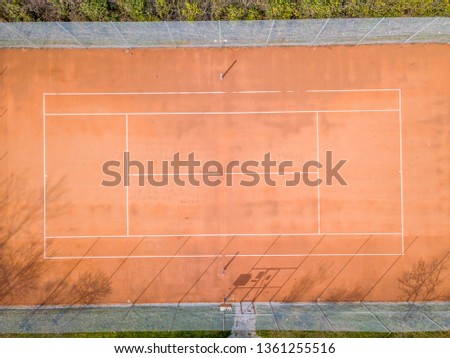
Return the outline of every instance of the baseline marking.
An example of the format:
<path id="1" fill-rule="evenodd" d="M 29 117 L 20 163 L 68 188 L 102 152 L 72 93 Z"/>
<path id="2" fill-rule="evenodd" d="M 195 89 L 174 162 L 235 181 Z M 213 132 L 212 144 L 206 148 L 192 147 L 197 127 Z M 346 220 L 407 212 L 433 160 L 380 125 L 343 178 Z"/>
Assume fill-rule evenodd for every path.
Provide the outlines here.
<path id="1" fill-rule="evenodd" d="M 104 116 L 127 115 L 155 115 L 159 116 L 168 115 L 234 115 L 261 114 L 268 114 L 313 113 L 349 113 L 372 112 L 399 112 L 399 109 L 366 109 L 364 110 L 300 110 L 278 111 L 253 111 L 231 112 L 133 112 L 94 112 L 66 113 L 47 113 L 46 116 Z"/>
<path id="2" fill-rule="evenodd" d="M 395 92 L 400 90 L 401 89 L 385 88 L 381 88 L 377 89 L 321 89 L 305 90 L 305 92 L 310 93 L 330 92 L 379 92 L 390 91 Z"/>
<path id="3" fill-rule="evenodd" d="M 44 93 L 44 95 L 59 96 L 80 96 L 103 95 L 195 95 L 218 94 L 253 94 L 276 93 L 295 93 L 301 91 L 287 90 L 288 91 L 280 90 L 255 90 L 253 91 L 190 91 L 183 91 L 175 92 L 177 91 L 167 92 L 91 92 L 79 92 L 75 93 L 71 92 L 59 93 Z"/>
<path id="4" fill-rule="evenodd" d="M 237 257 L 236 254 L 222 254 L 220 255 L 183 255 L 175 256 L 167 255 L 153 256 L 149 255 L 131 256 L 67 256 L 63 256 L 47 257 L 46 260 L 57 260 L 74 259 L 78 260 L 83 259 L 131 259 L 154 258 L 180 258 L 184 259 L 193 258 L 208 258 L 231 257 Z M 310 257 L 330 257 L 337 256 L 335 257 L 356 256 L 398 256 L 402 256 L 398 253 L 388 254 L 373 254 L 367 253 L 369 254 L 272 254 L 247 254 L 237 255 L 237 256 L 242 257 Z"/>
<path id="5" fill-rule="evenodd" d="M 185 237 L 189 236 L 194 237 L 214 237 L 237 236 L 247 237 L 254 236 L 270 237 L 271 236 L 320 236 L 324 235 L 337 236 L 366 236 L 373 235 L 371 236 L 394 235 L 402 235 L 402 232 L 394 232 L 390 233 L 386 232 L 362 233 L 320 233 L 315 232 L 311 233 L 267 233 L 235 234 L 231 233 L 219 234 L 153 234 L 131 235 L 73 235 L 51 236 L 47 236 L 48 239 L 61 239 L 94 238 L 132 238 L 155 237 Z"/>

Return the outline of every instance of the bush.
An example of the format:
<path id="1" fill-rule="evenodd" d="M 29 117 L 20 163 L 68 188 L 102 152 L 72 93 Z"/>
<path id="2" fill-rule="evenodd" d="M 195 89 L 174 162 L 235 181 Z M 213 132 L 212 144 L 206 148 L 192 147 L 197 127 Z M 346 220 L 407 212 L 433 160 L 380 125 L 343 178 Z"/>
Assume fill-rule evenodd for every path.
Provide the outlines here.
<path id="1" fill-rule="evenodd" d="M 44 21 L 61 21 L 61 14 L 59 5 L 57 0 L 29 0 L 24 3 L 24 9 L 27 14 L 33 19 Z"/>
<path id="2" fill-rule="evenodd" d="M 79 1 L 75 0 L 49 0 L 49 1 L 54 9 L 55 12 L 58 19 L 57 21 L 71 21 L 72 19 L 76 19 L 77 16 L 75 15 L 79 7 Z"/>
<path id="3" fill-rule="evenodd" d="M 394 1 L 390 0 L 392 1 L 388 1 L 389 12 L 389 16 L 433 16 L 434 14 L 440 7 L 439 5 L 443 5 L 446 1 L 424 0 L 400 0 Z"/>
<path id="4" fill-rule="evenodd" d="M 83 0 L 80 5 L 80 11 L 81 13 L 87 21 L 110 21 L 111 17 L 109 11 L 109 4 L 107 0 Z"/>
<path id="5" fill-rule="evenodd" d="M 156 18 L 160 20 L 169 20 L 172 6 L 166 1 L 168 0 L 156 0 L 154 4 L 154 8 L 156 13 Z"/>
<path id="6" fill-rule="evenodd" d="M 6 21 L 16 22 L 27 21 L 31 21 L 34 19 L 28 13 L 24 4 L 21 0 L 9 0 L 2 2 L 0 13 L 2 14 L 2 18 L 5 18 Z"/>
<path id="7" fill-rule="evenodd" d="M 228 3 L 230 3 L 226 0 L 210 0 L 210 6 L 209 11 L 210 19 L 215 20 L 223 20 L 226 12 L 226 8 Z"/>
<path id="8" fill-rule="evenodd" d="M 249 7 L 248 6 L 247 13 L 247 20 L 261 20 L 265 18 L 265 12 L 263 8 L 256 4 Z"/>
<path id="9" fill-rule="evenodd" d="M 120 10 L 121 14 L 120 18 L 135 21 L 145 21 L 149 18 L 146 8 L 147 4 L 147 0 L 117 0 L 117 5 Z"/>
<path id="10" fill-rule="evenodd" d="M 328 18 L 335 17 L 339 16 L 340 10 L 341 9 L 339 1 L 335 0 L 302 0 L 297 8 L 296 15 L 297 18 Z"/>
<path id="11" fill-rule="evenodd" d="M 198 3 L 196 2 L 187 2 L 187 0 L 184 4 L 184 7 L 181 12 L 183 21 L 184 20 L 191 21 L 195 21 L 204 20 L 205 18 L 205 11 L 201 9 Z"/>
<path id="12" fill-rule="evenodd" d="M 442 16 L 450 16 L 450 0 L 0 0 L 0 21 L 108 21 L 115 20 L 122 21 L 197 20 L 250 20 L 273 19 L 318 18 L 350 17 L 355 18 L 367 17 Z"/>
<path id="13" fill-rule="evenodd" d="M 246 15 L 247 15 L 246 9 L 242 6 L 241 6 L 234 4 L 230 4 L 232 5 L 228 5 L 225 9 L 225 16 L 221 19 L 226 20 L 232 20 L 230 21 L 237 20 L 242 20 L 246 19 Z"/>
<path id="14" fill-rule="evenodd" d="M 270 19 L 279 19 L 284 20 L 291 19 L 295 18 L 296 8 L 297 4 L 289 0 L 270 0 L 267 14 Z"/>

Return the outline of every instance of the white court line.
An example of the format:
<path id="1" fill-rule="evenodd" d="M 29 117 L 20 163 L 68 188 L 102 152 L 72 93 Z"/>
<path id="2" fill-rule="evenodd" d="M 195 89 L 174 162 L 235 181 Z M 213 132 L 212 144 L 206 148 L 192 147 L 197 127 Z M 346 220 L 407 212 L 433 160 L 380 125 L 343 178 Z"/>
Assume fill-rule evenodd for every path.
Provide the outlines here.
<path id="1" fill-rule="evenodd" d="M 44 95 L 51 96 L 87 96 L 110 95 L 192 95 L 199 94 L 197 95 L 218 94 L 253 94 L 276 93 L 298 93 L 305 92 L 309 93 L 320 92 L 365 92 L 388 91 L 398 91 L 398 88 L 373 88 L 369 89 L 315 89 L 300 91 L 302 90 L 257 90 L 235 91 L 171 91 L 163 92 L 165 91 L 145 92 L 62 92 L 44 93 Z"/>
<path id="2" fill-rule="evenodd" d="M 190 258 L 199 258 L 242 257 L 311 257 L 325 257 L 366 256 L 400 256 L 402 255 L 397 253 L 387 254 L 388 253 L 374 254 L 369 253 L 365 254 L 239 254 L 203 255 L 152 255 L 126 256 L 55 256 L 45 258 L 48 260 L 63 260 L 72 259 L 76 260 L 87 259 L 132 259 L 155 258 L 168 258 L 175 259 L 179 258 L 183 259 Z"/>
<path id="3" fill-rule="evenodd" d="M 127 185 L 126 188 L 126 234 L 129 235 L 129 185 Z M 128 115 L 126 115 L 125 117 L 125 121 L 126 143 L 126 151 L 128 154 L 129 150 L 129 142 L 128 123 Z"/>
<path id="4" fill-rule="evenodd" d="M 399 91 L 399 89 L 389 88 L 380 88 L 376 89 L 320 89 L 310 90 L 306 90 L 304 91 L 308 93 L 333 92 L 375 92 L 394 91 Z"/>
<path id="5" fill-rule="evenodd" d="M 399 98 L 399 109 L 377 109 L 355 110 L 305 110 L 283 111 L 259 111 L 237 112 L 143 112 L 131 113 L 127 112 L 111 113 L 46 113 L 45 106 L 43 110 L 44 120 L 44 128 L 46 117 L 67 116 L 85 116 L 89 115 L 93 116 L 124 115 L 128 117 L 130 115 L 198 115 L 209 114 L 214 115 L 277 114 L 300 113 L 316 113 L 316 117 L 320 113 L 341 113 L 386 112 L 398 112 L 401 120 L 401 98 Z M 126 235 L 130 238 L 134 237 L 138 238 L 147 237 L 169 237 L 192 236 L 206 237 L 221 236 L 303 236 L 330 235 L 402 235 L 402 254 L 404 253 L 403 200 L 403 176 L 401 180 L 402 189 L 401 193 L 402 197 L 402 233 L 321 233 L 271 234 L 216 234 L 182 235 Z M 46 95 L 62 96 L 101 95 L 141 95 L 145 94 L 162 95 L 215 94 L 221 94 L 234 93 L 238 94 L 275 93 L 291 93 L 300 91 L 237 91 L 233 92 L 162 92 L 118 93 L 44 93 L 44 103 Z M 340 90 L 309 90 L 305 92 L 365 92 L 388 91 L 400 91 L 400 89 L 360 89 L 346 90 L 342 89 Z M 45 225 L 44 220 L 44 246 L 47 238 L 53 239 L 64 238 L 123 238 L 123 236 L 46 236 Z M 354 254 L 319 254 L 313 256 L 354 256 Z M 45 171 L 45 131 L 44 134 L 44 187 L 46 174 Z M 373 254 L 373 256 L 397 256 L 400 254 Z M 114 256 L 110 258 L 126 258 L 129 256 Z M 262 255 L 242 255 L 240 256 L 259 257 Z M 203 255 L 187 256 L 190 257 L 209 257 Z M 357 256 L 372 256 L 372 254 L 360 254 Z M 308 256 L 306 255 L 286 255 L 289 256 Z M 109 258 L 104 256 L 100 256 L 97 258 Z M 141 256 L 144 257 L 157 257 L 155 256 Z M 211 255 L 210 257 L 215 257 L 218 255 Z M 69 259 L 74 257 L 68 257 L 64 259 Z M 230 257 L 235 256 L 233 253 Z M 401 151 L 403 146 L 400 146 Z"/>
<path id="6" fill-rule="evenodd" d="M 45 100 L 46 102 L 46 97 L 44 93 L 43 98 L 43 222 L 44 242 L 44 246 L 43 250 L 44 260 L 46 257 L 46 202 L 46 109 L 46 105 Z"/>
<path id="7" fill-rule="evenodd" d="M 319 113 L 316 113 L 316 143 L 317 159 L 317 163 L 320 163 L 320 156 L 319 135 Z M 320 235 L 321 231 L 321 216 L 320 195 L 320 185 L 317 185 L 318 205 L 317 209 L 318 219 L 318 232 Z M 320 177 L 318 172 L 318 178 L 316 179 L 320 180 Z"/>
<path id="8" fill-rule="evenodd" d="M 293 93 L 301 91 L 287 90 L 249 90 L 245 91 L 185 91 L 153 92 L 76 92 L 54 93 L 44 93 L 44 95 L 53 96 L 81 96 L 114 95 L 196 95 L 219 94 L 253 94 L 276 93 Z"/>
<path id="9" fill-rule="evenodd" d="M 143 115 L 155 115 L 159 116 L 168 115 L 236 115 L 259 114 L 268 114 L 313 113 L 351 113 L 374 112 L 398 112 L 400 109 L 367 109 L 363 110 L 300 110 L 278 111 L 252 111 L 230 112 L 133 112 L 107 112 L 109 113 L 101 112 L 91 112 L 69 113 L 46 113 L 46 116 L 111 116 L 136 115 L 134 116 Z"/>
<path id="10" fill-rule="evenodd" d="M 325 235 L 336 236 L 373 236 L 396 235 L 402 235 L 401 231 L 392 233 L 386 232 L 358 233 L 320 233 L 314 232 L 312 233 L 267 233 L 237 234 L 230 233 L 224 234 L 154 234 L 132 235 L 78 235 L 80 236 L 73 235 L 51 236 L 47 236 L 47 239 L 72 239 L 95 238 L 136 238 L 169 237 L 218 237 L 235 236 L 246 237 L 259 236 L 263 237 L 280 236 L 321 236 Z"/>
<path id="11" fill-rule="evenodd" d="M 312 171 L 310 172 L 303 172 L 289 171 L 283 172 L 285 173 L 279 172 L 250 172 L 246 173 L 240 172 L 215 173 L 198 172 L 194 173 L 177 173 L 179 174 L 171 173 L 161 173 L 131 174 L 128 175 L 132 176 L 146 176 L 150 175 L 155 176 L 173 176 L 177 175 L 181 176 L 198 175 L 218 176 L 231 175 L 262 175 L 269 174 L 278 175 L 301 174 L 320 174 L 317 172 Z"/>
<path id="12" fill-rule="evenodd" d="M 401 215 L 401 220 L 402 242 L 402 255 L 404 255 L 404 209 L 403 186 L 403 146 L 402 123 L 402 95 L 401 90 L 400 88 L 398 92 L 399 98 L 399 121 L 400 137 L 399 135 L 400 141 L 399 145 L 400 147 L 400 183 Z"/>

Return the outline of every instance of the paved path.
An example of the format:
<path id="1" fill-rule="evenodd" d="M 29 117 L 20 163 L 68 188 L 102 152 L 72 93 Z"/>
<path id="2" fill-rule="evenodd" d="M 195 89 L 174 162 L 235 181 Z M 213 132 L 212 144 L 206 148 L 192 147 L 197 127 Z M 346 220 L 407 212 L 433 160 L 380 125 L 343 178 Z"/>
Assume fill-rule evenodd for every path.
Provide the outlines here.
<path id="1" fill-rule="evenodd" d="M 231 333 L 230 338 L 255 338 L 259 337 L 256 333 L 256 319 L 257 321 L 256 310 L 254 304 L 248 303 L 242 303 L 240 306 L 241 313 L 237 312 L 235 315 L 234 322 Z"/>

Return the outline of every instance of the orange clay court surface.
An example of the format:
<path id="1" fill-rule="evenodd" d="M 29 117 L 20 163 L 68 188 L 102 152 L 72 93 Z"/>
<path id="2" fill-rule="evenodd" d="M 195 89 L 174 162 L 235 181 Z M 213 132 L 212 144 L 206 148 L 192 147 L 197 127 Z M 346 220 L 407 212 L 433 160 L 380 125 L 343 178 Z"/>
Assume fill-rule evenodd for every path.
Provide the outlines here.
<path id="1" fill-rule="evenodd" d="M 85 272 L 102 272 L 108 277 L 112 291 L 101 303 L 222 302 L 292 300 L 294 290 L 296 301 L 334 300 L 403 301 L 398 279 L 420 262 L 445 261 L 450 251 L 450 99 L 450 51 L 447 45 L 382 46 L 227 49 L 73 50 L 0 50 L 1 176 L 17 178 L 8 200 L 6 214 L 12 227 L 15 208 L 38 206 L 31 224 L 14 236 L 9 244 L 38 243 L 46 269 L 30 295 L 13 297 L 12 305 L 40 304 L 51 289 L 63 281 L 69 285 Z M 156 169 L 178 152 L 183 160 L 193 151 L 198 161 L 216 160 L 225 164 L 233 160 L 261 160 L 268 151 L 275 161 L 292 160 L 297 171 L 306 160 L 325 162 L 326 151 L 332 151 L 334 160 L 347 159 L 340 173 L 348 184 L 285 186 L 289 175 L 271 174 L 278 185 L 239 186 L 243 174 L 234 168 L 232 186 L 176 186 L 170 178 L 168 187 L 140 186 L 136 167 L 131 170 L 131 186 L 106 187 L 100 184 L 107 177 L 102 171 L 102 164 L 110 159 L 122 162 L 126 150 L 134 161 L 154 161 Z M 443 294 L 450 292 L 448 272 L 444 270 L 439 290 Z M 308 172 L 310 179 L 325 178 L 325 168 Z M 220 77 L 235 60 L 234 65 L 221 81 Z"/>

